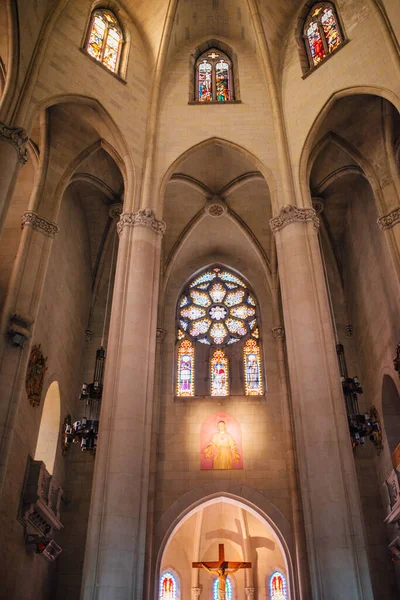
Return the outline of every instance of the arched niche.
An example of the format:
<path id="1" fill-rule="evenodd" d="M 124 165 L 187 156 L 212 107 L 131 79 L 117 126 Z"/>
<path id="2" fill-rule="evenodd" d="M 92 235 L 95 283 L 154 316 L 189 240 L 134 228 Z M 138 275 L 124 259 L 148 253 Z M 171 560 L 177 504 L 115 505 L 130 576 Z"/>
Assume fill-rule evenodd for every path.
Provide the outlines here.
<path id="1" fill-rule="evenodd" d="M 400 396 L 396 386 L 392 378 L 388 375 L 384 375 L 382 385 L 382 411 L 386 435 L 390 453 L 392 454 L 397 446 L 400 442 Z"/>
<path id="2" fill-rule="evenodd" d="M 53 381 L 49 387 L 45 398 L 35 453 L 35 460 L 40 460 L 44 462 L 49 473 L 53 475 L 58 440 L 60 429 L 60 391 L 58 381 Z"/>

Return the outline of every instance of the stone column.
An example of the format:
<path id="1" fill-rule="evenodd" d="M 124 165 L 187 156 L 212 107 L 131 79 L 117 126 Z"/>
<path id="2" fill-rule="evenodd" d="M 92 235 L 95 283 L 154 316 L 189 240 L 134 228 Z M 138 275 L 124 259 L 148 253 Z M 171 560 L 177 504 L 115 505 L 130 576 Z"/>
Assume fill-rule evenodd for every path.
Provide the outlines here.
<path id="1" fill-rule="evenodd" d="M 52 222 L 32 211 L 28 211 L 23 215 L 21 223 L 22 231 L 21 239 L 12 274 L 1 320 L 0 347 L 0 416 L 0 497 L 2 492 L 3 484 L 5 479 L 10 450 L 14 434 L 15 420 L 25 379 L 26 371 L 30 350 L 30 340 L 26 342 L 23 349 L 11 345 L 7 334 L 11 317 L 16 313 L 30 316 L 33 327 L 37 316 L 53 240 L 58 232 L 58 226 Z"/>
<path id="2" fill-rule="evenodd" d="M 26 163 L 28 159 L 27 147 L 28 137 L 24 129 L 17 127 L 10 127 L 5 124 L 0 122 L 0 171 L 1 175 L 0 184 L 0 235 L 1 235 L 9 204 L 14 188 L 20 166 Z"/>
<path id="3" fill-rule="evenodd" d="M 386 235 L 392 259 L 397 275 L 400 281 L 400 205 L 386 214 L 379 217 L 377 221 L 380 228 L 384 233 Z"/>
<path id="4" fill-rule="evenodd" d="M 271 227 L 276 239 L 292 398 L 295 435 L 299 466 L 299 472 L 313 595 L 313 599 L 326 598 L 346 600 L 372 599 L 372 594 L 358 488 L 337 361 L 332 324 L 317 235 L 319 223 L 314 209 L 289 206 L 284 206 L 278 217 L 271 219 Z"/>
<path id="5" fill-rule="evenodd" d="M 251 600 L 255 599 L 254 598 L 255 592 L 255 588 L 253 587 L 246 587 L 245 589 L 246 599 Z"/>
<path id="6" fill-rule="evenodd" d="M 201 595 L 202 588 L 198 587 L 192 587 L 191 590 L 191 596 L 192 600 L 199 600 L 199 599 Z"/>
<path id="7" fill-rule="evenodd" d="M 123 213 L 118 224 L 120 239 L 112 307 L 99 435 L 86 548 L 82 597 L 86 600 L 104 600 L 141 599 L 143 594 L 150 459 L 150 451 L 156 344 L 156 322 L 158 295 L 161 239 L 166 225 L 157 219 L 151 210 L 145 209 L 134 213 Z"/>

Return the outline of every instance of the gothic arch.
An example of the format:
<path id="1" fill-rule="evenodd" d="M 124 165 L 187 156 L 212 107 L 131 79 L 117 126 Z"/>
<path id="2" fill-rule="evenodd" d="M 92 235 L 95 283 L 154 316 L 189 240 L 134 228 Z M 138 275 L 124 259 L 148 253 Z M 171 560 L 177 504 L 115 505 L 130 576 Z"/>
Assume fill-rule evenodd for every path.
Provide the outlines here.
<path id="1" fill-rule="evenodd" d="M 342 89 L 332 94 L 320 111 L 314 121 L 306 137 L 301 151 L 298 170 L 298 174 L 300 189 L 300 195 L 299 202 L 302 207 L 311 207 L 311 199 L 309 191 L 308 166 L 314 147 L 314 141 L 321 126 L 335 104 L 339 100 L 348 96 L 357 95 L 367 95 L 378 96 L 384 98 L 390 102 L 400 111 L 400 98 L 390 90 L 371 86 L 354 86 L 356 87 Z"/>
<path id="2" fill-rule="evenodd" d="M 231 149 L 237 152 L 253 164 L 257 170 L 259 170 L 267 184 L 271 198 L 272 209 L 273 213 L 278 209 L 277 188 L 273 173 L 262 161 L 251 152 L 242 146 L 228 140 L 216 137 L 211 137 L 189 148 L 180 154 L 170 165 L 162 177 L 159 189 L 158 202 L 158 208 L 161 209 L 163 204 L 167 185 L 173 174 L 182 162 L 199 150 L 216 145 Z"/>
<path id="3" fill-rule="evenodd" d="M 7 23 L 6 30 L 1 29 L 0 34 L 7 44 L 7 59 L 5 62 L 3 56 L 3 65 L 0 65 L 0 77 L 3 81 L 0 82 L 0 121 L 8 122 L 9 112 L 14 97 L 14 93 L 17 82 L 19 64 L 20 42 L 17 0 L 12 0 L 0 3 L 0 8 L 4 13 Z"/>
<path id="4" fill-rule="evenodd" d="M 215 480 L 197 487 L 188 492 L 176 501 L 168 508 L 159 521 L 155 529 L 154 542 L 155 540 L 154 551 L 155 563 L 153 567 L 153 572 L 157 576 L 159 572 L 163 553 L 169 539 L 186 518 L 208 505 L 222 500 L 235 504 L 248 511 L 266 524 L 273 532 L 276 537 L 285 560 L 288 576 L 289 598 L 294 598 L 294 570 L 291 557 L 295 551 L 295 542 L 290 524 L 278 509 L 265 496 L 253 489 L 232 480 Z"/>
<path id="5" fill-rule="evenodd" d="M 43 406 L 35 453 L 35 460 L 40 460 L 44 462 L 49 473 L 53 474 L 58 445 L 58 440 L 60 432 L 61 406 L 61 400 L 59 384 L 54 375 L 50 380 L 51 382 L 48 387 L 46 393 Z"/>
<path id="6" fill-rule="evenodd" d="M 392 454 L 397 446 L 400 442 L 400 394 L 398 385 L 390 374 L 384 373 L 382 380 L 382 415 L 385 428 L 387 442 L 390 454 Z"/>

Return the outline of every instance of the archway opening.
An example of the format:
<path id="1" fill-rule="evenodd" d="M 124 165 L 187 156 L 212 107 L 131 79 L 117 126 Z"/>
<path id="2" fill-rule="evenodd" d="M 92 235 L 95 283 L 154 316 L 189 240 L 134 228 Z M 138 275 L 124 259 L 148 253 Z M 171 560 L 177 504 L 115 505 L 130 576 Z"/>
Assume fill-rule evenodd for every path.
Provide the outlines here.
<path id="1" fill-rule="evenodd" d="M 272 575 L 278 571 L 288 582 L 289 576 L 288 560 L 282 543 L 277 533 L 268 521 L 264 519 L 253 509 L 233 498 L 221 496 L 202 503 L 183 517 L 171 533 L 166 543 L 162 554 L 158 576 L 158 584 L 166 573 L 173 573 L 180 594 L 179 598 L 190 597 L 193 589 L 201 589 L 204 596 L 208 598 L 217 598 L 218 579 L 217 575 L 202 568 L 192 568 L 192 562 L 202 562 L 211 563 L 219 560 L 220 545 L 223 544 L 225 560 L 240 563 L 251 563 L 251 568 L 239 568 L 235 573 L 228 574 L 226 593 L 229 600 L 244 600 L 248 598 L 269 597 L 269 584 Z M 289 584 L 285 590 L 285 600 L 290 598 Z M 159 584 L 159 600 L 163 598 L 162 589 Z"/>
<path id="2" fill-rule="evenodd" d="M 44 404 L 35 454 L 35 460 L 40 460 L 44 462 L 49 473 L 53 475 L 58 440 L 60 429 L 60 393 L 58 381 L 54 381 L 50 386 L 46 395 Z"/>
<path id="3" fill-rule="evenodd" d="M 400 396 L 396 386 L 392 378 L 388 375 L 384 375 L 382 386 L 382 410 L 388 444 L 390 453 L 392 454 L 400 442 Z"/>

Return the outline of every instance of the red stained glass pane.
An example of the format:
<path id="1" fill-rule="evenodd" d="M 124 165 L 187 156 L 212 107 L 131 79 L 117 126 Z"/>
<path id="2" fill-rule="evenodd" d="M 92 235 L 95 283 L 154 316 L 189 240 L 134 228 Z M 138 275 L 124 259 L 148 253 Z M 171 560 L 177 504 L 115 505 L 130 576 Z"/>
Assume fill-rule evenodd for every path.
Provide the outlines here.
<path id="1" fill-rule="evenodd" d="M 230 92 L 229 69 L 229 64 L 222 60 L 216 63 L 216 95 L 218 101 L 230 101 Z"/>
<path id="2" fill-rule="evenodd" d="M 334 12 L 332 8 L 325 8 L 321 17 L 321 22 L 324 32 L 328 48 L 329 53 L 333 52 L 340 44 L 342 40 L 341 39 L 337 22 Z"/>
<path id="3" fill-rule="evenodd" d="M 199 94 L 198 101 L 212 101 L 212 68 L 211 64 L 205 61 L 200 63 L 198 71 L 198 84 Z"/>
<path id="4" fill-rule="evenodd" d="M 312 22 L 308 25 L 306 34 L 307 34 L 308 41 L 312 59 L 314 65 L 317 65 L 326 55 L 319 29 L 317 22 Z"/>

